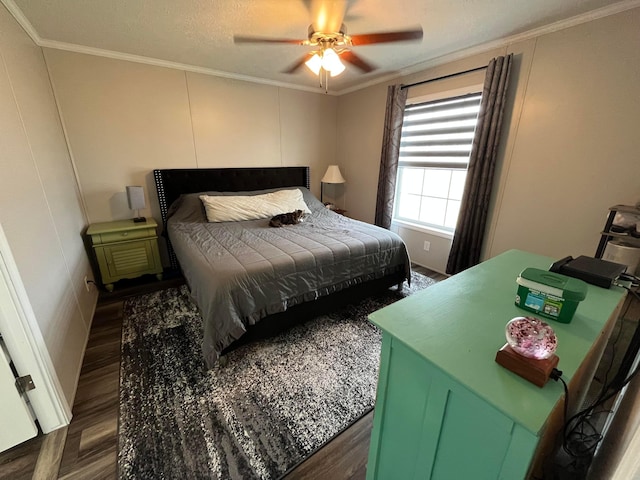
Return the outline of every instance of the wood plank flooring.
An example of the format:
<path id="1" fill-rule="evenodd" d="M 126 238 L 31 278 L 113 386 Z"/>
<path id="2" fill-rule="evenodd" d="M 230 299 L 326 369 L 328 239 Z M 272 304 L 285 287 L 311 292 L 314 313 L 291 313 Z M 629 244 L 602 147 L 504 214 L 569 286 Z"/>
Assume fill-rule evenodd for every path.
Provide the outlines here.
<path id="1" fill-rule="evenodd" d="M 73 419 L 69 426 L 47 435 L 42 435 L 0 454 L 0 479 L 14 480 L 31 479 L 45 480 L 58 478 L 63 479 L 112 479 L 117 477 L 117 432 L 118 424 L 120 349 L 123 302 L 127 297 L 181 284 L 183 279 L 174 277 L 160 282 L 123 283 L 115 292 L 102 294 L 94 317 L 82 368 L 73 410 Z M 288 474 L 286 480 L 310 479 L 315 480 L 364 480 L 373 415 L 372 411 L 359 420 Z M 623 310 L 625 318 L 635 325 L 640 313 L 640 302 L 635 301 L 631 307 Z M 438 281 L 443 280 L 445 276 L 415 265 L 413 269 Z M 605 353 L 600 367 L 608 367 L 611 363 L 610 353 Z M 596 374 L 594 386 L 600 383 L 601 368 Z M 618 345 L 618 354 L 624 351 L 623 345 Z"/>
<path id="2" fill-rule="evenodd" d="M 129 296 L 181 284 L 181 278 L 171 278 L 162 282 L 126 283 L 111 293 L 102 293 L 94 317 L 81 372 L 73 410 L 73 418 L 68 428 L 46 435 L 41 435 L 6 452 L 0 453 L 0 479 L 86 479 L 95 480 L 117 478 L 117 439 L 119 396 L 120 349 L 123 301 Z M 287 480 L 303 479 L 330 480 L 364 479 L 373 415 L 371 411 L 305 461 L 286 476 Z M 414 265 L 414 270 L 440 281 L 446 276 Z"/>
<path id="3" fill-rule="evenodd" d="M 117 439 L 119 396 L 120 340 L 121 335 L 123 302 L 127 297 L 181 284 L 183 279 L 174 277 L 161 282 L 148 281 L 125 283 L 114 292 L 101 294 L 92 325 L 73 409 L 73 419 L 69 426 L 47 435 L 42 435 L 0 454 L 0 479 L 20 480 L 25 479 L 112 479 L 117 477 Z M 310 479 L 315 480 L 359 480 L 365 478 L 366 466 L 373 415 L 372 411 L 287 474 L 286 480 Z M 447 277 L 415 265 L 413 269 L 440 281 Z M 629 320 L 636 321 L 640 310 L 637 301 L 625 317 Z M 602 364 L 610 365 L 611 359 L 605 354 Z M 594 384 L 599 384 L 598 371 Z"/>

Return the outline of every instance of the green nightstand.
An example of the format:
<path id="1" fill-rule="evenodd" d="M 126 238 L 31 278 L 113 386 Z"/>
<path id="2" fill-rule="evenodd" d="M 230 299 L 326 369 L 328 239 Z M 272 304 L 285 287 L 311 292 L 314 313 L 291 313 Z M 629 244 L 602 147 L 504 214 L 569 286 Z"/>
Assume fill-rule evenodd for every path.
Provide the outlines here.
<path id="1" fill-rule="evenodd" d="M 113 283 L 124 278 L 135 278 L 147 274 L 155 274 L 158 280 L 162 280 L 162 266 L 159 253 L 156 229 L 157 225 L 154 219 L 148 217 L 145 222 L 136 223 L 131 220 L 116 221 L 91 224 L 86 232 L 90 237 L 99 267 L 103 284 L 109 292 L 113 291 Z"/>

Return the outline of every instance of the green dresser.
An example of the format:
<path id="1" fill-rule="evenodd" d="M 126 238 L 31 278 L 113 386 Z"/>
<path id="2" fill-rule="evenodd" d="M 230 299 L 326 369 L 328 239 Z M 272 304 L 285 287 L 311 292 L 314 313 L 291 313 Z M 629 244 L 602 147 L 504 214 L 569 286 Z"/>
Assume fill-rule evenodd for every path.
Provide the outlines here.
<path id="1" fill-rule="evenodd" d="M 124 278 L 135 278 L 147 274 L 155 274 L 158 279 L 162 279 L 162 266 L 158 248 L 157 233 L 157 224 L 154 219 L 149 218 L 144 222 L 137 223 L 132 220 L 115 221 L 91 224 L 86 232 L 90 237 L 100 271 L 102 282 L 108 291 L 112 291 L 114 287 L 113 283 Z"/>
<path id="2" fill-rule="evenodd" d="M 383 331 L 380 373 L 366 479 L 475 479 L 522 479 L 539 475 L 544 459 L 553 451 L 556 434 L 563 424 L 563 384 L 551 380 L 541 389 L 495 363 L 495 354 L 505 343 L 504 328 L 509 319 L 528 314 L 514 305 L 517 275 L 526 267 L 548 269 L 553 259 L 516 250 L 512 250 L 371 314 L 369 319 Z M 558 336 L 559 367 L 569 384 L 570 412 L 576 411 L 585 395 L 625 297 L 625 291 L 617 287 L 609 290 L 589 285 L 586 299 L 580 303 L 571 324 L 549 321 Z"/>

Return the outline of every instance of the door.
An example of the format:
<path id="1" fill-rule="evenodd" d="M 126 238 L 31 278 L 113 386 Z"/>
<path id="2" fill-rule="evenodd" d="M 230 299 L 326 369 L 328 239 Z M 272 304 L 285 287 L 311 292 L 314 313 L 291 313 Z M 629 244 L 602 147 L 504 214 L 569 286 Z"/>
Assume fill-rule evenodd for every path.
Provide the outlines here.
<path id="1" fill-rule="evenodd" d="M 35 435 L 36 431 L 30 416 L 25 417 L 25 413 L 33 412 L 43 433 L 48 433 L 70 423 L 71 412 L 64 395 L 33 311 L 3 230 L 0 223 L 0 335 L 2 347 L 0 353 L 0 452 Z M 23 397 L 28 399 L 31 408 L 27 410 L 15 387 L 14 371 L 21 376 L 30 375 L 35 388 L 27 392 Z M 9 357 L 14 368 L 9 367 Z"/>
<path id="2" fill-rule="evenodd" d="M 26 404 L 16 387 L 14 375 L 10 365 L 8 354 L 4 346 L 4 342 L 0 341 L 0 391 L 2 391 L 0 398 L 0 452 L 4 451 L 37 435 L 37 429 Z"/>

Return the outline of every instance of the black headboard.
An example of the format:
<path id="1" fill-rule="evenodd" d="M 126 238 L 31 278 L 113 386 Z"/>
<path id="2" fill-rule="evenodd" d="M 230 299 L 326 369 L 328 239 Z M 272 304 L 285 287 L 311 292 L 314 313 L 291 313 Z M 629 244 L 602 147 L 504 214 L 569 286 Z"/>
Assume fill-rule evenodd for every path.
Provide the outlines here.
<path id="1" fill-rule="evenodd" d="M 310 188 L 310 173 L 308 165 L 303 167 L 266 167 L 232 168 L 190 169 L 160 169 L 154 170 L 154 177 L 163 225 L 166 228 L 167 213 L 169 206 L 182 194 L 209 191 L 219 191 L 230 192 L 260 190 L 264 189 L 297 186 Z M 167 238 L 167 245 L 172 266 L 177 269 L 177 259 Z"/>

